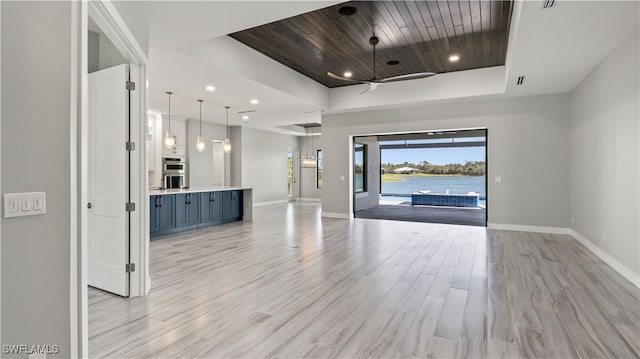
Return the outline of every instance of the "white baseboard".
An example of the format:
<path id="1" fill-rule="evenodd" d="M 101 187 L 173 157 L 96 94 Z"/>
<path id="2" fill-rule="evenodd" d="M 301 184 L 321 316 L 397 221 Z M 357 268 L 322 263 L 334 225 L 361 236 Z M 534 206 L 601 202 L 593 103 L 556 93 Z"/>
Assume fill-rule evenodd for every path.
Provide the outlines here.
<path id="1" fill-rule="evenodd" d="M 300 197 L 302 198 L 297 198 L 297 201 L 304 202 L 322 202 L 322 199 L 320 198 L 304 198 Z"/>
<path id="2" fill-rule="evenodd" d="M 341 213 L 335 213 L 322 211 L 322 212 L 321 216 L 324 217 L 328 218 L 347 219 L 353 219 L 353 214 Z"/>
<path id="3" fill-rule="evenodd" d="M 604 251 L 599 247 L 578 233 L 573 230 L 570 230 L 572 237 L 587 248 L 593 253 L 597 256 L 603 261 L 610 266 L 625 278 L 637 287 L 640 288 L 640 276 L 632 271 L 623 264 Z"/>
<path id="4" fill-rule="evenodd" d="M 488 223 L 487 226 L 488 229 L 515 231 L 528 232 L 541 233 L 558 234 L 571 235 L 572 230 L 568 228 L 558 227 L 534 226 L 524 225 L 502 224 L 496 223 Z"/>
<path id="5" fill-rule="evenodd" d="M 268 201 L 264 202 L 254 202 L 253 207 L 259 207 L 272 205 L 281 204 L 286 204 L 289 202 L 288 199 L 283 199 L 285 200 Z"/>

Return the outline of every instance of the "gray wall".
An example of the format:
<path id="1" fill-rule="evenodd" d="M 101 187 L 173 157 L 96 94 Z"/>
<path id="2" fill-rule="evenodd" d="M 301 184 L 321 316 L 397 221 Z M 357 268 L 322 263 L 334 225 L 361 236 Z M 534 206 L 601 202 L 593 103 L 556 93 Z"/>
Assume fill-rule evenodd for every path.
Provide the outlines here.
<path id="1" fill-rule="evenodd" d="M 223 125 L 214 124 L 206 122 L 202 122 L 202 133 L 206 146 L 204 152 L 198 152 L 195 146 L 197 137 L 199 134 L 199 120 L 188 119 L 187 124 L 187 148 L 189 179 L 191 187 L 202 187 L 214 185 L 213 174 L 213 163 L 212 140 L 224 140 L 226 133 L 226 127 Z"/>
<path id="2" fill-rule="evenodd" d="M 114 6 L 139 45 L 147 56 L 149 56 L 149 26 L 146 14 L 142 13 L 136 1 L 113 1 L 110 3 Z"/>
<path id="3" fill-rule="evenodd" d="M 113 44 L 104 34 L 100 34 L 89 30 L 88 35 L 88 72 L 91 73 L 100 70 L 123 64 L 128 62 L 125 58 Z"/>
<path id="4" fill-rule="evenodd" d="M 640 115 L 639 66 L 639 32 L 638 28 L 592 71 L 575 89 L 571 99 L 573 118 L 571 125 L 571 213 L 575 220 L 572 226 L 575 231 L 625 266 L 636 275 L 640 275 L 640 209 L 639 119 Z"/>
<path id="5" fill-rule="evenodd" d="M 70 357 L 70 200 L 71 190 L 70 186 L 71 52 L 71 2 L 13 2 L 1 1 L 1 7 L 2 105 L 1 117 L 2 193 L 46 191 L 47 208 L 45 215 L 1 220 L 2 286 L 1 290 L 2 344 L 55 344 L 60 346 L 60 354 L 46 357 Z"/>
<path id="6" fill-rule="evenodd" d="M 231 126 L 229 132 L 232 150 L 229 155 L 230 163 L 228 164 L 227 171 L 228 175 L 225 182 L 227 185 L 238 186 L 243 186 L 243 137 L 242 135 L 243 131 L 243 127 L 235 127 Z M 256 197 L 254 193 L 254 203 Z"/>
<path id="7" fill-rule="evenodd" d="M 411 132 L 451 129 L 488 128 L 488 218 L 490 223 L 534 226 L 569 227 L 569 103 L 569 94 L 551 95 L 509 99 L 427 105 L 395 109 L 328 115 L 322 117 L 323 131 L 324 166 L 323 213 L 343 215 L 350 215 L 349 200 L 349 136 L 386 133 Z M 501 183 L 493 182 L 495 175 L 503 178 Z"/>
<path id="8" fill-rule="evenodd" d="M 253 188 L 253 202 L 257 204 L 278 201 L 284 201 L 288 200 L 287 185 L 287 152 L 299 145 L 296 136 L 287 135 L 274 132 L 242 127 L 241 132 L 242 137 L 241 144 L 242 168 L 241 177 L 243 186 Z"/>
<path id="9" fill-rule="evenodd" d="M 317 188 L 316 172 L 316 168 L 300 168 L 299 180 L 298 182 L 300 186 L 300 198 L 308 200 L 321 200 L 322 190 Z M 312 142 L 311 136 L 306 137 L 302 136 L 298 137 L 298 144 L 301 154 L 305 154 L 305 152 L 309 152 L 309 155 L 313 154 L 314 156 L 317 154 L 317 150 L 322 150 L 320 145 L 322 136 L 320 135 L 315 135 Z"/>
<path id="10" fill-rule="evenodd" d="M 380 148 L 377 137 L 372 136 L 370 137 L 358 137 L 357 142 L 367 145 L 367 157 L 366 161 L 367 167 L 367 185 L 366 192 L 356 193 L 355 198 L 355 211 L 371 208 L 379 205 L 380 185 Z"/>

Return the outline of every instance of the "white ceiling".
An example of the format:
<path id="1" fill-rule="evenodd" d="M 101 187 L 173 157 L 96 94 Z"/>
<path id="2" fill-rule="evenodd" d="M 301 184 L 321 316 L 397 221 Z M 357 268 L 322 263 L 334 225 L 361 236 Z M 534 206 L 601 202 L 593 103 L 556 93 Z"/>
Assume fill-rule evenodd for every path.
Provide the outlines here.
<path id="1" fill-rule="evenodd" d="M 204 99 L 203 120 L 221 124 L 225 122 L 224 106 L 231 106 L 229 124 L 277 130 L 278 126 L 310 122 L 320 122 L 320 111 L 346 112 L 372 108 L 386 108 L 427 102 L 460 100 L 483 96 L 519 96 L 566 92 L 571 91 L 588 72 L 638 25 L 640 16 L 637 1 L 556 1 L 554 8 L 542 9 L 542 1 L 516 1 L 505 66 L 439 75 L 435 77 L 380 86 L 375 92 L 360 95 L 364 85 L 358 85 L 329 89 L 229 38 L 226 34 L 336 4 L 341 1 L 142 1 L 135 4 L 146 15 L 150 26 L 149 83 L 149 110 L 165 114 L 168 106 L 166 91 L 172 91 L 172 117 L 198 118 L 198 98 Z M 247 124 L 241 120 L 237 111 L 255 110 Z M 526 76 L 524 86 L 515 86 L 516 78 L 521 75 Z M 215 85 L 216 91 L 207 93 L 205 85 Z M 261 102 L 254 106 L 248 102 L 254 97 Z"/>

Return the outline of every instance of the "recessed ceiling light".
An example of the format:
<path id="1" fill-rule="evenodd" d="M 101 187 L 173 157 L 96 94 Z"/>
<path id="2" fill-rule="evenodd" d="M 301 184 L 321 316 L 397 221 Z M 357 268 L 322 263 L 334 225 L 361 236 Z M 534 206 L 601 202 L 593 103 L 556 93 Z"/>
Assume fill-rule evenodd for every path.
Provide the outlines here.
<path id="1" fill-rule="evenodd" d="M 391 60 L 386 63 L 389 65 L 398 65 L 400 62 L 397 60 Z"/>
<path id="2" fill-rule="evenodd" d="M 254 105 L 255 105 L 259 103 L 260 102 L 256 99 L 253 99 L 249 102 Z"/>
<path id="3" fill-rule="evenodd" d="M 343 75 L 344 77 L 349 78 L 352 76 L 352 72 L 348 71 L 345 71 Z"/>
<path id="4" fill-rule="evenodd" d="M 346 16 L 351 16 L 357 13 L 357 8 L 356 8 L 352 6 L 343 6 L 338 10 L 339 14 Z"/>
<path id="5" fill-rule="evenodd" d="M 449 57 L 449 61 L 452 62 L 457 62 L 459 59 L 459 55 L 452 55 Z"/>
<path id="6" fill-rule="evenodd" d="M 242 118 L 244 120 L 248 120 L 249 118 L 249 116 L 245 115 L 243 115 Z"/>
<path id="7" fill-rule="evenodd" d="M 206 90 L 211 92 L 215 91 L 215 87 L 211 85 L 207 85 L 209 86 L 206 86 Z"/>

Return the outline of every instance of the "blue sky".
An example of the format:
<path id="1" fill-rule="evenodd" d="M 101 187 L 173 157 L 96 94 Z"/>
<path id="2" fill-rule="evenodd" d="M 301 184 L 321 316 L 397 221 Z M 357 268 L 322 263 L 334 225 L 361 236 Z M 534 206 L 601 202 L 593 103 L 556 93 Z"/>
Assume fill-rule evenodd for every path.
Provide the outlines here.
<path id="1" fill-rule="evenodd" d="M 388 163 L 399 164 L 406 162 L 417 164 L 421 161 L 425 160 L 432 164 L 441 165 L 452 163 L 464 163 L 468 161 L 485 161 L 485 147 L 456 147 L 454 148 L 436 148 L 414 149 L 386 149 L 381 151 L 381 162 L 384 164 Z"/>

